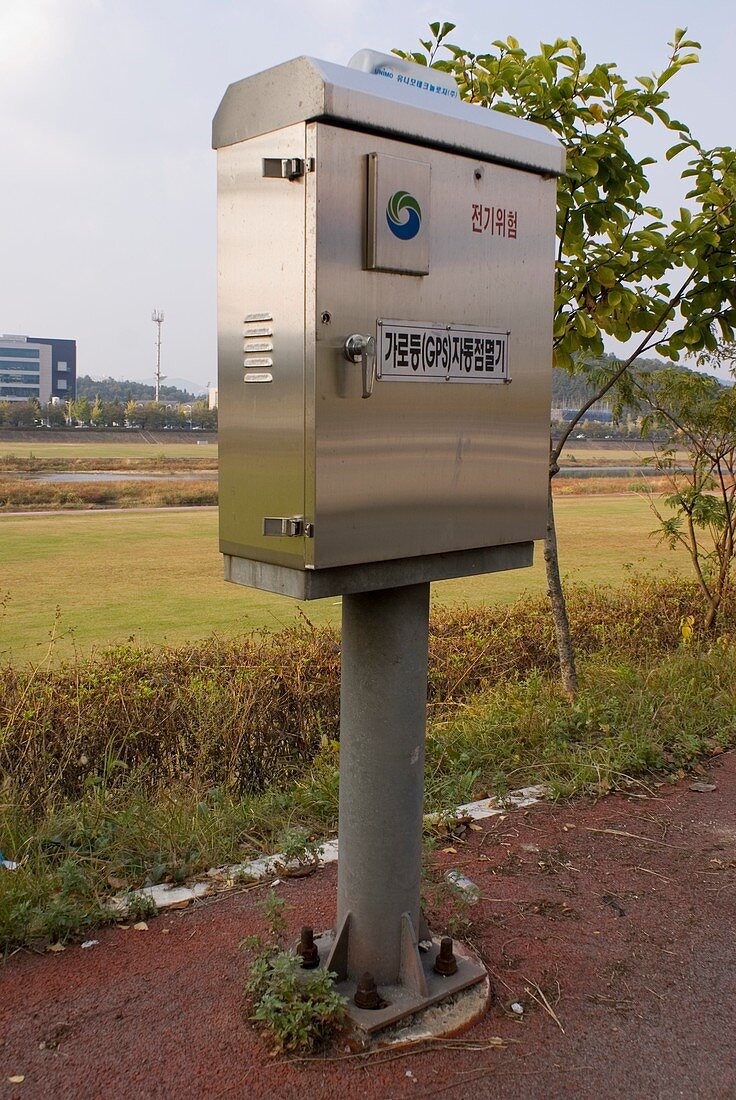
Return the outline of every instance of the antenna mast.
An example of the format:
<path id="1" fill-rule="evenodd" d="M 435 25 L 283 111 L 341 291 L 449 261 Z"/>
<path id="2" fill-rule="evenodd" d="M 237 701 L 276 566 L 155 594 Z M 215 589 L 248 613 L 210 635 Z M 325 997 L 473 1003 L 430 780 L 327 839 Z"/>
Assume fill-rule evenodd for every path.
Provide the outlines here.
<path id="1" fill-rule="evenodd" d="M 155 393 L 155 402 L 159 404 L 160 396 L 160 384 L 163 376 L 161 374 L 161 327 L 164 320 L 164 315 L 163 311 L 153 309 L 152 320 L 157 326 L 156 353 Z"/>

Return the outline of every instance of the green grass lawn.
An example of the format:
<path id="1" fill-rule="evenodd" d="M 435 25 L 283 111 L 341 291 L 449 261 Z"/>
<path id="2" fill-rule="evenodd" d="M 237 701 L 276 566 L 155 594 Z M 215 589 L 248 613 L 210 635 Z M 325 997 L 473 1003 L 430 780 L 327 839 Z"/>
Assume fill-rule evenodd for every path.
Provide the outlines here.
<path id="1" fill-rule="evenodd" d="M 165 458 L 217 458 L 217 443 L 197 442 L 197 432 L 190 443 L 167 443 L 149 444 L 138 441 L 122 442 L 110 442 L 89 435 L 82 443 L 72 436 L 68 442 L 46 442 L 41 438 L 38 442 L 12 441 L 0 441 L 0 457 L 11 456 L 22 458 L 50 458 L 87 459 L 92 457 L 122 459 Z"/>
<path id="2" fill-rule="evenodd" d="M 55 659 L 127 640 L 180 643 L 217 633 L 228 634 L 254 629 L 277 629 L 293 621 L 301 609 L 316 623 L 339 621 L 338 598 L 305 604 L 225 583 L 217 545 L 217 511 L 162 511 L 113 514 L 102 511 L 49 516 L 0 516 L 0 630 L 0 654 L 17 662 L 42 660 L 49 649 L 49 638 L 55 630 L 54 652 Z M 687 569 L 685 557 L 659 546 L 649 534 L 656 524 L 644 500 L 634 496 L 564 498 L 557 503 L 562 572 L 571 580 L 618 583 L 628 563 L 647 569 Z M 543 561 L 538 547 L 534 569 L 442 582 L 433 585 L 433 599 L 444 604 L 510 601 L 525 591 L 544 591 Z"/>
<path id="3" fill-rule="evenodd" d="M 217 457 L 217 443 L 198 442 L 196 431 L 191 442 L 148 444 L 138 440 L 108 442 L 96 434 L 79 433 L 83 438 L 70 435 L 68 441 L 47 442 L 41 434 L 36 442 L 0 440 L 0 458 L 4 456 L 47 458 L 87 459 L 91 457 L 129 459 L 155 458 L 163 455 L 169 458 L 204 457 Z M 571 439 L 560 457 L 563 464 L 594 465 L 598 463 L 639 465 L 644 457 L 651 454 L 651 445 L 646 440 L 620 443 L 616 446 L 597 445 L 593 440 L 578 441 Z"/>

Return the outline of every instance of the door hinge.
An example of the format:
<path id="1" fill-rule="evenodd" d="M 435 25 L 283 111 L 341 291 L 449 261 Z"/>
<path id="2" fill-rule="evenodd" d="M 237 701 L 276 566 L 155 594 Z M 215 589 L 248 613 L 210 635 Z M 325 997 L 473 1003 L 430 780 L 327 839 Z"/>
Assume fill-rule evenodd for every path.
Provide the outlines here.
<path id="1" fill-rule="evenodd" d="M 263 522 L 263 537 L 313 537 L 314 529 L 313 524 L 305 522 L 302 516 L 295 516 L 291 517 L 264 517 Z"/>
<path id="2" fill-rule="evenodd" d="M 293 180 L 303 177 L 307 170 L 313 170 L 313 161 L 306 161 L 302 158 L 263 158 L 263 178 L 279 178 Z"/>

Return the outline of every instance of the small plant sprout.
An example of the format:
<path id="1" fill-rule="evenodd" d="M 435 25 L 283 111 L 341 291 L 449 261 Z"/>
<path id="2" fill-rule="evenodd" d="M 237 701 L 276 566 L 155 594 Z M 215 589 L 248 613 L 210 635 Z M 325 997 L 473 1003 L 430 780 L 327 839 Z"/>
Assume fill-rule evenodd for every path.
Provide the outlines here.
<path id="1" fill-rule="evenodd" d="M 270 939 L 265 939 L 259 935 L 248 938 L 240 945 L 255 952 L 245 987 L 250 1018 L 268 1032 L 273 1042 L 272 1054 L 288 1052 L 313 1052 L 342 1030 L 346 1019 L 345 1000 L 334 988 L 335 975 L 324 969 L 303 970 L 298 955 L 282 946 L 286 931 L 285 902 L 271 891 L 262 904 Z"/>
<path id="2" fill-rule="evenodd" d="M 277 863 L 279 873 L 284 875 L 297 877 L 315 870 L 319 863 L 320 842 L 315 840 L 303 829 L 290 829 L 281 834 L 277 846 L 281 857 Z"/>

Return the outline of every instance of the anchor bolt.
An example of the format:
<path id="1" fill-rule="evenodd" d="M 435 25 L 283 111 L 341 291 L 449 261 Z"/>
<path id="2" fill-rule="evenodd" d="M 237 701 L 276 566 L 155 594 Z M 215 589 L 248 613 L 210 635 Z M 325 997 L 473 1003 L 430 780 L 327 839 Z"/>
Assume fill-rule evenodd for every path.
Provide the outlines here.
<path id="1" fill-rule="evenodd" d="M 434 964 L 434 971 L 443 976 L 450 976 L 456 973 L 458 968 L 457 961 L 453 951 L 453 942 L 451 937 L 446 936 L 441 939 L 440 945 L 440 949 Z"/>
<path id="2" fill-rule="evenodd" d="M 301 958 L 301 967 L 305 969 L 310 969 L 317 968 L 320 962 L 318 949 L 314 941 L 314 933 L 312 928 L 308 926 L 304 926 L 301 931 L 300 939 L 297 951 Z"/>
<path id="3" fill-rule="evenodd" d="M 354 997 L 354 1002 L 356 1006 L 363 1009 L 372 1010 L 378 1009 L 383 1006 L 383 1002 L 378 992 L 375 980 L 369 972 L 365 972 L 358 981 L 356 991 Z"/>

